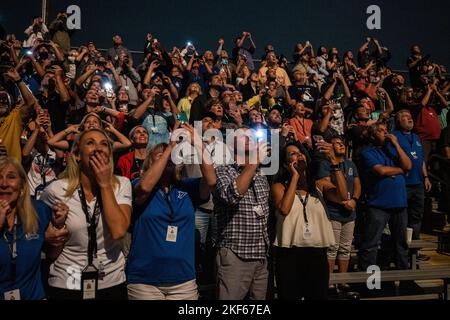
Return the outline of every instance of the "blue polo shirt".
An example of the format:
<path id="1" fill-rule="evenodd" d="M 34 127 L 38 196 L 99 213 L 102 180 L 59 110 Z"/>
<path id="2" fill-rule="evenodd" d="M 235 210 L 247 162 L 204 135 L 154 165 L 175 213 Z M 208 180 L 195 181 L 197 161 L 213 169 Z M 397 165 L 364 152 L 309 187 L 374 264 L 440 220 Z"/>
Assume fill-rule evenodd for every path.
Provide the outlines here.
<path id="1" fill-rule="evenodd" d="M 134 226 L 129 256 L 126 270 L 128 283 L 153 285 L 178 284 L 192 280 L 196 278 L 194 255 L 195 249 L 195 208 L 203 202 L 199 198 L 200 177 L 195 179 L 184 179 L 170 189 L 168 196 L 173 209 L 173 218 L 171 218 L 171 211 L 168 203 L 161 188 L 154 190 L 145 204 L 140 207 L 133 205 L 133 214 Z M 174 226 L 178 228 L 176 242 L 167 241 L 168 226 Z M 136 186 L 140 179 L 135 179 L 132 184 Z"/>
<path id="2" fill-rule="evenodd" d="M 6 230 L 2 230 L 0 241 L 0 300 L 4 300 L 4 293 L 10 291 L 20 289 L 20 296 L 22 300 L 40 300 L 45 298 L 40 269 L 41 261 L 41 251 L 44 241 L 45 233 L 52 215 L 52 211 L 47 205 L 40 201 L 32 201 L 39 218 L 39 226 L 37 234 L 25 234 L 20 223 L 17 227 L 17 239 L 16 278 L 14 282 L 12 280 L 13 270 L 12 257 L 10 249 L 5 236 L 11 244 L 13 239 L 13 234 Z"/>
<path id="3" fill-rule="evenodd" d="M 400 145 L 405 152 L 412 161 L 412 168 L 405 176 L 406 185 L 417 185 L 423 183 L 423 176 L 422 169 L 424 158 L 422 145 L 420 139 L 418 135 L 414 133 L 404 133 L 400 131 L 396 130 L 392 132 L 397 138 Z M 389 143 L 390 152 L 396 149 Z"/>
<path id="4" fill-rule="evenodd" d="M 380 165 L 394 167 L 398 167 L 397 159 L 399 154 L 390 152 L 389 148 L 370 146 L 363 149 L 362 153 L 363 171 L 366 178 L 365 191 L 368 206 L 382 209 L 397 208 L 407 208 L 407 195 L 404 175 L 387 176 L 380 176 L 373 172 L 372 168 L 377 165 Z"/>
<path id="5" fill-rule="evenodd" d="M 350 211 L 346 209 L 343 205 L 335 203 L 330 201 L 326 201 L 327 206 L 329 215 L 331 220 L 335 221 L 344 222 L 342 223 L 353 221 L 356 219 L 356 211 Z M 358 172 L 356 166 L 351 160 L 346 160 L 340 163 L 339 165 L 344 175 L 346 182 L 350 200 L 353 196 L 354 192 L 354 181 L 358 176 Z M 331 182 L 336 186 L 336 174 L 331 171 L 330 163 L 328 160 L 324 160 L 319 163 L 317 171 L 317 179 L 321 179 L 323 178 L 330 177 Z"/>

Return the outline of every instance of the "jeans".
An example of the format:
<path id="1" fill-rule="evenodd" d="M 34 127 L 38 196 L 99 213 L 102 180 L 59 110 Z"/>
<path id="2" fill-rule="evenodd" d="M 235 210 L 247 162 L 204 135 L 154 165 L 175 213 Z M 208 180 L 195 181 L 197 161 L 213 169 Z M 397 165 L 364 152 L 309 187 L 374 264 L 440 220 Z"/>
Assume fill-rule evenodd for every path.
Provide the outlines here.
<path id="1" fill-rule="evenodd" d="M 378 248 L 384 228 L 388 222 L 396 258 L 396 265 L 398 269 L 408 269 L 408 248 L 406 236 L 407 223 L 408 217 L 406 208 L 378 209 L 380 208 L 369 207 L 367 212 L 365 224 L 365 230 L 360 248 L 358 254 L 360 267 L 364 272 L 369 266 L 377 264 L 377 258 Z"/>
<path id="2" fill-rule="evenodd" d="M 420 235 L 421 227 L 424 211 L 424 200 L 425 202 L 424 193 L 424 187 L 422 183 L 417 185 L 411 185 L 407 186 L 408 214 L 408 227 L 413 228 L 413 233 L 412 240 L 420 240 Z"/>
<path id="3" fill-rule="evenodd" d="M 208 233 L 210 222 L 210 221 L 212 214 L 206 213 L 199 210 L 198 209 L 195 213 L 195 226 L 198 231 L 200 235 L 200 244 L 205 245 Z"/>
<path id="4" fill-rule="evenodd" d="M 214 246 L 217 235 L 217 219 L 214 213 L 207 213 L 202 211 L 198 209 L 195 213 L 195 226 L 200 236 L 200 242 L 202 246 L 206 245 L 207 240 L 210 239 Z M 208 238 L 208 234 L 209 236 L 211 238 Z"/>

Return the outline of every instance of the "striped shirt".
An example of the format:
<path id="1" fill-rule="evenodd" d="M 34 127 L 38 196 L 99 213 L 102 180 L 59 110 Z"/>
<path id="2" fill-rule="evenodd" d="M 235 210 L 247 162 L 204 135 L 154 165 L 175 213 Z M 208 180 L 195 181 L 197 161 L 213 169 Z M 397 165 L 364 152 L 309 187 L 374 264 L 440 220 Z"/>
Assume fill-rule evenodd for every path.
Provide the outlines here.
<path id="1" fill-rule="evenodd" d="M 266 177 L 260 174 L 258 169 L 249 188 L 245 194 L 240 194 L 237 189 L 236 180 L 244 168 L 234 164 L 232 165 L 222 166 L 216 167 L 217 182 L 216 189 L 213 194 L 214 208 L 218 223 L 218 246 L 231 249 L 240 259 L 266 259 L 269 244 L 267 228 L 267 222 L 269 214 L 269 194 L 270 188 Z"/>

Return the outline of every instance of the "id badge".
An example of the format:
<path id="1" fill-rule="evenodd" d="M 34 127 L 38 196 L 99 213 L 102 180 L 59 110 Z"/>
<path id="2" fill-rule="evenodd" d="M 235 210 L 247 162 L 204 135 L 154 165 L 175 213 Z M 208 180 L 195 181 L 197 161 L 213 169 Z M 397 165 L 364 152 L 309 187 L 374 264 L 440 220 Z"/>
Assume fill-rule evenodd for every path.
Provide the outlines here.
<path id="1" fill-rule="evenodd" d="M 413 157 L 416 161 L 418 159 L 417 152 L 415 151 L 411 151 L 412 158 Z"/>
<path id="2" fill-rule="evenodd" d="M 96 299 L 96 292 L 98 288 L 98 270 L 95 266 L 91 265 L 90 265 L 83 270 L 81 277 L 81 283 L 83 300 L 92 300 Z"/>
<path id="3" fill-rule="evenodd" d="M 168 226 L 166 238 L 166 241 L 171 242 L 177 242 L 177 235 L 178 227 L 174 226 Z"/>
<path id="4" fill-rule="evenodd" d="M 303 238 L 304 240 L 308 240 L 312 238 L 312 229 L 311 225 L 307 224 L 305 226 L 304 224 L 303 231 Z"/>
<path id="5" fill-rule="evenodd" d="M 156 127 L 152 127 L 151 129 L 152 133 L 158 133 L 158 128 Z"/>
<path id="6" fill-rule="evenodd" d="M 21 300 L 20 295 L 20 290 L 18 289 L 16 289 L 11 291 L 5 292 L 4 293 L 4 300 Z"/>
<path id="7" fill-rule="evenodd" d="M 38 200 L 39 200 L 41 195 L 45 188 L 45 186 L 41 184 L 37 188 L 36 186 L 35 193 L 35 199 Z"/>
<path id="8" fill-rule="evenodd" d="M 258 218 L 262 218 L 264 216 L 264 212 L 262 207 L 260 206 L 262 205 L 258 205 L 253 207 L 253 211 L 254 211 L 257 217 Z"/>

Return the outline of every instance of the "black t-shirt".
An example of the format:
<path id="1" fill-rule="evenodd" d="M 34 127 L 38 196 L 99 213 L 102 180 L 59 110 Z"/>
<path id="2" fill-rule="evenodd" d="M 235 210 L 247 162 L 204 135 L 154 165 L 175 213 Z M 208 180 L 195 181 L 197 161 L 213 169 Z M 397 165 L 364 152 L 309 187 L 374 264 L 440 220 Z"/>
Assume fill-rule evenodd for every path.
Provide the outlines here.
<path id="1" fill-rule="evenodd" d="M 64 103 L 60 101 L 60 95 L 55 92 L 51 92 L 48 97 L 43 96 L 45 95 L 40 94 L 36 96 L 37 99 L 42 108 L 48 110 L 51 120 L 52 126 L 52 130 L 54 133 L 58 133 L 66 128 L 66 117 L 69 104 L 68 102 L 64 102 Z"/>
<path id="2" fill-rule="evenodd" d="M 441 131 L 441 134 L 439 142 L 439 150 L 442 152 L 444 152 L 444 148 L 447 147 L 449 147 L 450 149 L 450 126 L 447 126 L 446 128 Z"/>
<path id="3" fill-rule="evenodd" d="M 364 146 L 367 142 L 368 129 L 369 127 L 368 126 L 358 125 L 351 125 L 348 130 L 347 133 L 347 138 L 351 141 L 352 145 L 352 158 L 354 162 L 358 164 L 361 157 L 361 153 Z"/>
<path id="4" fill-rule="evenodd" d="M 136 159 L 134 156 L 133 161 L 134 159 L 133 164 L 130 173 L 130 181 L 132 181 L 135 179 L 140 177 L 141 175 L 141 169 L 143 166 L 144 159 Z"/>
<path id="5" fill-rule="evenodd" d="M 306 107 L 315 110 L 317 100 L 319 99 L 320 93 L 318 89 L 314 87 L 308 85 L 304 85 L 296 86 L 298 85 L 294 85 L 288 88 L 289 92 L 289 93 L 292 99 L 294 99 L 297 101 L 302 101 Z"/>

